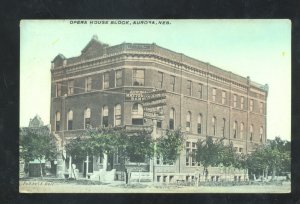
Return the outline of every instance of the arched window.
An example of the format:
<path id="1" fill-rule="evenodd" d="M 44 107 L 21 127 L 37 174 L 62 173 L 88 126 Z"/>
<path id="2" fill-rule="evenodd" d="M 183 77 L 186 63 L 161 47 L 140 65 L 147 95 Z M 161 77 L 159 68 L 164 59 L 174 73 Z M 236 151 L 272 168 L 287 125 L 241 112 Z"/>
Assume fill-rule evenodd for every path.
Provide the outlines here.
<path id="1" fill-rule="evenodd" d="M 169 122 L 169 127 L 170 129 L 174 129 L 175 119 L 175 109 L 173 108 L 172 107 L 170 111 Z"/>
<path id="2" fill-rule="evenodd" d="M 253 139 L 253 130 L 254 128 L 252 123 L 250 126 L 250 141 L 254 140 Z"/>
<path id="3" fill-rule="evenodd" d="M 240 138 L 243 139 L 244 129 L 244 123 L 241 123 L 240 126 Z"/>
<path id="4" fill-rule="evenodd" d="M 108 127 L 108 106 L 103 106 L 102 111 L 102 124 L 104 127 Z"/>
<path id="5" fill-rule="evenodd" d="M 198 115 L 197 124 L 197 133 L 200 134 L 202 133 L 202 114 L 200 114 Z"/>
<path id="6" fill-rule="evenodd" d="M 60 112 L 56 112 L 55 117 L 55 129 L 56 131 L 60 131 L 60 123 L 61 117 L 60 116 Z"/>
<path id="7" fill-rule="evenodd" d="M 234 138 L 237 138 L 237 128 L 238 124 L 236 120 L 233 125 L 233 134 Z"/>
<path id="8" fill-rule="evenodd" d="M 137 103 L 135 103 L 134 105 L 133 103 L 132 110 L 132 114 L 131 112 L 132 118 L 132 124 L 135 125 L 143 125 L 143 106 L 141 104 Z"/>
<path id="9" fill-rule="evenodd" d="M 214 137 L 216 134 L 216 126 L 217 120 L 215 116 L 212 118 L 212 133 Z"/>
<path id="10" fill-rule="evenodd" d="M 222 137 L 225 137 L 225 130 L 226 120 L 227 119 L 223 118 L 222 129 Z"/>
<path id="11" fill-rule="evenodd" d="M 70 109 L 67 115 L 68 124 L 67 122 L 68 127 L 68 130 L 72 130 L 73 128 L 73 111 L 71 110 Z"/>
<path id="12" fill-rule="evenodd" d="M 84 113 L 84 127 L 85 129 L 89 127 L 91 125 L 90 122 L 91 113 L 90 108 L 87 108 Z"/>
<path id="13" fill-rule="evenodd" d="M 119 104 L 118 103 L 115 107 L 115 112 L 114 110 L 115 114 L 115 123 L 114 121 L 115 126 L 120 126 L 121 124 L 121 105 Z"/>
<path id="14" fill-rule="evenodd" d="M 188 133 L 191 129 L 191 112 L 189 111 L 186 116 L 186 130 Z"/>
<path id="15" fill-rule="evenodd" d="M 260 142 L 264 141 L 263 140 L 263 127 L 260 127 Z"/>

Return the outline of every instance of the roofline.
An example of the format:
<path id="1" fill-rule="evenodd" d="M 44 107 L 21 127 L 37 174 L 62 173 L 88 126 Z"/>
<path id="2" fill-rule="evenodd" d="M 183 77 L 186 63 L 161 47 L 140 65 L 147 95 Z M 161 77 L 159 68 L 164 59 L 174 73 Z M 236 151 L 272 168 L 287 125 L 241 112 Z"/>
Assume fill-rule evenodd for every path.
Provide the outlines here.
<path id="1" fill-rule="evenodd" d="M 128 45 L 145 45 L 150 46 L 150 50 L 154 52 L 155 54 L 155 48 L 162 49 L 165 51 L 172 53 L 178 56 L 176 58 L 180 58 L 179 62 L 183 63 L 183 58 L 186 58 L 194 61 L 204 65 L 205 66 L 210 67 L 214 69 L 218 69 L 223 72 L 229 75 L 234 75 L 243 79 L 248 81 L 249 85 L 257 88 L 263 91 L 268 92 L 268 84 L 263 85 L 254 81 L 250 80 L 250 77 L 245 77 L 227 70 L 218 67 L 207 62 L 204 62 L 195 58 L 186 55 L 182 53 L 176 52 L 167 48 L 160 46 L 155 43 L 131 43 L 125 42 L 115 45 L 110 46 L 110 45 L 103 43 L 100 41 L 96 39 L 92 38 L 82 51 L 87 47 L 90 42 L 94 40 L 101 44 L 106 45 L 108 46 L 103 48 L 106 50 L 110 50 L 108 49 L 120 47 Z M 67 58 L 66 57 L 64 59 L 68 60 L 68 59 L 81 57 L 81 55 L 73 57 Z M 55 57 L 59 56 L 63 56 L 64 57 L 61 53 Z M 107 52 L 103 55 L 109 55 Z M 91 61 L 98 58 L 93 58 L 95 59 L 90 59 Z M 177 61 L 176 59 L 172 59 L 172 60 Z M 195 66 L 195 68 L 200 68 L 196 66 Z M 127 49 L 126 47 L 125 50 Z M 114 52 L 117 53 L 119 52 Z"/>

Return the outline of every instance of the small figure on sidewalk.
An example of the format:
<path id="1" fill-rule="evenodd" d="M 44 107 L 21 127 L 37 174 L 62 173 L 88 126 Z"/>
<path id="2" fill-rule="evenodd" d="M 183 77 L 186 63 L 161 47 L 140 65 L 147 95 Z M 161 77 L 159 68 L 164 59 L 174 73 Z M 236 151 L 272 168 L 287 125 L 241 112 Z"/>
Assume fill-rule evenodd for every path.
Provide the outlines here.
<path id="1" fill-rule="evenodd" d="M 205 181 L 207 181 L 208 175 L 208 171 L 206 167 L 205 174 Z"/>
<path id="2" fill-rule="evenodd" d="M 125 169 L 125 180 L 126 186 L 128 183 L 128 172 L 126 168 Z"/>

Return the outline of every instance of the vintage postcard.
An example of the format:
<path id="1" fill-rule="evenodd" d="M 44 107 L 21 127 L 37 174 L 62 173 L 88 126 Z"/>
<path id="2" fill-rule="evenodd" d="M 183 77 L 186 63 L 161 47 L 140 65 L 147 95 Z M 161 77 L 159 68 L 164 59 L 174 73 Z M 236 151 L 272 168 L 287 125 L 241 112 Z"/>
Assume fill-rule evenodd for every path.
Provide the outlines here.
<path id="1" fill-rule="evenodd" d="M 19 192 L 24 193 L 289 193 L 291 189 L 291 22 L 286 20 L 152 20 L 101 19 L 97 20 L 21 20 L 20 25 L 20 150 Z"/>

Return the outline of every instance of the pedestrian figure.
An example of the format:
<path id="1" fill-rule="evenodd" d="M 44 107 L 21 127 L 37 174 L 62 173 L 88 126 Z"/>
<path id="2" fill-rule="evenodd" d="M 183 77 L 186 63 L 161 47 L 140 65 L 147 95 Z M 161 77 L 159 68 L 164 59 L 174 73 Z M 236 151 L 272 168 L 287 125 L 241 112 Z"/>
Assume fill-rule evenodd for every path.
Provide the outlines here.
<path id="1" fill-rule="evenodd" d="M 128 173 L 126 167 L 125 169 L 125 178 L 126 186 L 128 183 Z"/>
<path id="2" fill-rule="evenodd" d="M 205 174 L 205 179 L 207 182 L 208 175 L 208 171 L 206 167 Z"/>

